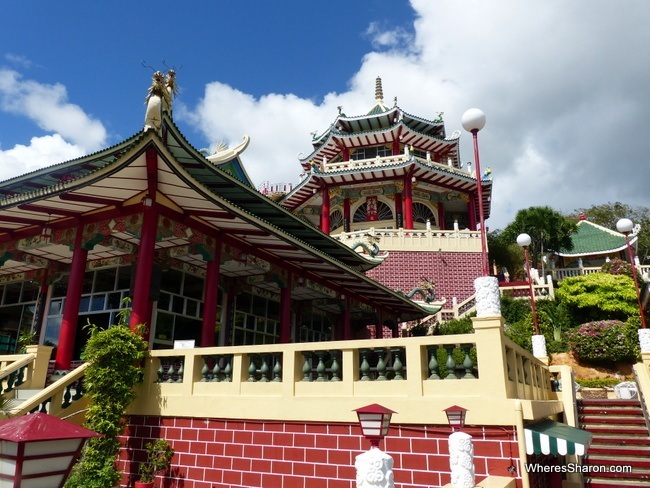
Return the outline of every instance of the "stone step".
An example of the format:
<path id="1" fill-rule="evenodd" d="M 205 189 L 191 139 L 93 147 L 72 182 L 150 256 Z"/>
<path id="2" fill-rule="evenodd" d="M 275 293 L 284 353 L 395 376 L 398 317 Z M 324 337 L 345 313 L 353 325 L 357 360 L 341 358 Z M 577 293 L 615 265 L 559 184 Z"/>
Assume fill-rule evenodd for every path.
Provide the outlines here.
<path id="1" fill-rule="evenodd" d="M 592 425 L 586 425 L 582 424 L 581 427 L 585 430 L 593 434 L 593 438 L 600 438 L 600 436 L 619 435 L 648 437 L 648 429 L 643 425 L 636 426 Z"/>
<path id="2" fill-rule="evenodd" d="M 621 407 L 593 406 L 591 407 L 584 407 L 579 409 L 579 415 L 610 415 L 624 417 L 629 416 L 633 416 L 642 415 L 642 409 L 639 407 L 632 407 L 634 406 L 626 407 Z"/>
<path id="3" fill-rule="evenodd" d="M 645 419 L 639 415 L 622 416 L 612 415 L 579 415 L 579 419 L 580 425 L 584 425 L 589 426 L 594 424 L 599 425 L 645 425 Z"/>

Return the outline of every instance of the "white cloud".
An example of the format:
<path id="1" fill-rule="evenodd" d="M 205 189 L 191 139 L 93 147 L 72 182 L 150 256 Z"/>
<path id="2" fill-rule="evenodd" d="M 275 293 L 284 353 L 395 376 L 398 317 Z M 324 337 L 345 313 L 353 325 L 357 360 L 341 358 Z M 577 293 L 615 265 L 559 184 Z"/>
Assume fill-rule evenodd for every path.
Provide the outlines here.
<path id="1" fill-rule="evenodd" d="M 53 85 L 42 84 L 31 80 L 23 80 L 20 74 L 15 71 L 7 69 L 0 69 L 0 110 L 31 119 L 43 130 L 53 134 L 31 138 L 29 145 L 16 144 L 12 149 L 0 150 L 0 181 L 53 164 L 79 157 L 104 147 L 107 136 L 106 131 L 101 123 L 85 114 L 79 106 L 69 103 L 65 87 L 59 84 Z"/>
<path id="2" fill-rule="evenodd" d="M 634 205 L 648 205 L 647 188 L 650 172 L 646 154 L 647 125 L 646 108 L 650 102 L 650 86 L 646 59 L 650 58 L 650 31 L 641 24 L 650 12 L 650 4 L 640 0 L 626 2 L 626 8 L 601 0 L 518 2 L 511 0 L 481 0 L 447 1 L 411 0 L 416 16 L 413 38 L 371 23 L 366 33 L 374 39 L 377 51 L 366 54 L 357 73 L 351 73 L 348 92 L 327 94 L 319 104 L 290 95 L 270 95 L 257 99 L 220 83 L 209 83 L 202 101 L 191 111 L 193 123 L 214 143 L 222 139 L 238 140 L 245 133 L 251 135 L 251 146 L 242 156 L 255 181 L 294 182 L 300 169 L 295 154 L 311 151 L 309 131 L 324 131 L 334 119 L 339 105 L 348 116 L 366 113 L 374 103 L 374 78 L 381 75 L 387 104 L 397 95 L 400 107 L 409 112 L 431 119 L 443 111 L 448 134 L 459 128 L 462 112 L 471 107 L 481 107 L 487 115 L 487 125 L 479 136 L 482 166 L 491 166 L 494 183 L 492 215 L 487 224 L 493 229 L 507 226 L 519 209 L 534 205 L 549 205 L 561 212 L 617 200 Z M 463 134 L 460 157 L 465 161 L 474 159 L 469 135 Z"/>
<path id="3" fill-rule="evenodd" d="M 29 146 L 21 145 L 17 145 L 11 149 L 0 152 L 0 181 L 19 175 L 39 169 L 52 164 L 73 159 L 84 155 L 84 151 L 78 146 L 68 143 L 58 134 L 31 138 Z"/>
<path id="4" fill-rule="evenodd" d="M 87 115 L 79 106 L 68 102 L 66 88 L 60 84 L 49 85 L 30 80 L 23 80 L 20 74 L 15 71 L 6 69 L 0 69 L 0 110 L 23 116 L 33 120 L 43 131 L 57 133 L 70 142 L 83 148 L 87 151 L 93 151 L 102 147 L 105 143 L 107 135 L 105 129 L 101 123 Z"/>

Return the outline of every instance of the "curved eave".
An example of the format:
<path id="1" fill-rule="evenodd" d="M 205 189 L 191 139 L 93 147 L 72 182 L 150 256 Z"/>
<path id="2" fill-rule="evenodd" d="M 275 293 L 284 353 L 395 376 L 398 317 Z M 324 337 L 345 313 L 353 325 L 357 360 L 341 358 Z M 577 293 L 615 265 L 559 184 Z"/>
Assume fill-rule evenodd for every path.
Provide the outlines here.
<path id="1" fill-rule="evenodd" d="M 622 252 L 627 250 L 627 244 L 623 244 L 622 246 L 614 248 L 601 249 L 597 249 L 591 250 L 587 252 L 576 252 L 564 251 L 555 253 L 559 256 L 566 257 L 584 257 L 598 255 L 606 255 L 614 253 Z M 638 237 L 630 238 L 630 246 L 637 242 Z"/>
<path id="2" fill-rule="evenodd" d="M 208 234 L 221 235 L 231 243 L 245 245 L 258 250 L 261 257 L 299 269 L 304 267 L 312 276 L 336 289 L 348 289 L 372 303 L 382 303 L 386 308 L 406 317 L 422 317 L 425 311 L 364 275 L 363 271 L 375 266 L 346 246 L 301 221 L 276 204 L 207 161 L 197 150 L 188 145 L 173 125 L 165 121 L 165 142 L 152 130 L 147 132 L 119 158 L 99 169 L 77 179 L 17 198 L 8 205 L 0 206 L 0 242 L 9 242 L 38 235 L 45 224 L 59 230 L 75 228 L 82 224 L 139 212 L 142 196 L 150 190 L 151 177 L 156 181 L 156 200 L 162 214 L 183 222 L 193 221 L 195 227 Z M 66 265 L 71 262 L 72 253 L 69 246 L 53 243 L 38 249 L 37 258 Z M 119 256 L 119 251 L 100 245 L 90 251 L 89 261 Z M 11 269 L 3 268 L 3 273 L 33 271 L 44 265 L 12 263 Z M 155 148 L 158 161 L 155 177 L 148 171 L 147 158 L 150 148 Z M 156 242 L 159 248 L 190 244 L 184 237 Z M 138 246 L 138 237 L 122 233 L 116 237 L 131 246 Z M 204 265 L 202 258 L 190 258 L 199 266 Z"/>
<path id="3" fill-rule="evenodd" d="M 323 159 L 330 161 L 334 160 L 341 152 L 343 148 L 353 149 L 359 147 L 374 146 L 390 144 L 399 139 L 400 143 L 411 146 L 420 150 L 443 157 L 457 157 L 459 142 L 459 137 L 451 138 L 442 138 L 418 131 L 406 125 L 402 119 L 388 127 L 356 133 L 347 133 L 339 131 L 330 131 L 326 140 L 308 156 L 300 158 L 300 162 L 304 169 L 308 169 L 312 161 L 319 164 Z"/>
<path id="4" fill-rule="evenodd" d="M 279 229 L 290 232 L 301 240 L 350 266 L 366 270 L 376 266 L 362 258 L 354 251 L 341 247 L 340 243 L 326 234 L 299 219 L 286 209 L 253 188 L 242 184 L 230 175 L 211 164 L 203 165 L 186 165 L 190 174 L 199 182 L 228 201 L 254 215 L 258 216 Z M 174 144 L 168 140 L 167 146 L 177 160 L 196 160 L 200 158 L 205 159 L 198 150 L 192 147 L 182 135 L 176 126 L 169 119 L 171 129 L 170 134 L 178 143 Z M 188 154 L 182 154 L 184 148 Z"/>
<path id="5" fill-rule="evenodd" d="M 477 188 L 477 180 L 468 173 L 463 171 L 453 169 L 441 164 L 428 164 L 418 158 L 400 158 L 398 163 L 370 165 L 360 168 L 322 172 L 316 169 L 311 173 L 282 200 L 281 204 L 292 211 L 299 208 L 310 200 L 317 193 L 321 190 L 323 185 L 328 187 L 350 185 L 357 185 L 361 182 L 371 183 L 371 182 L 392 180 L 404 178 L 407 174 L 422 182 L 443 188 L 450 191 L 456 191 L 464 193 L 474 193 Z M 492 180 L 484 179 L 482 183 L 482 192 L 485 214 L 484 218 L 489 218 L 492 187 Z"/>
<path id="6" fill-rule="evenodd" d="M 0 182 L 0 206 L 10 204 L 14 201 L 36 198 L 43 192 L 47 192 L 56 187 L 68 183 L 98 170 L 115 161 L 137 143 L 144 135 L 144 131 L 140 131 L 124 141 L 103 150 L 71 160 L 55 164 Z"/>

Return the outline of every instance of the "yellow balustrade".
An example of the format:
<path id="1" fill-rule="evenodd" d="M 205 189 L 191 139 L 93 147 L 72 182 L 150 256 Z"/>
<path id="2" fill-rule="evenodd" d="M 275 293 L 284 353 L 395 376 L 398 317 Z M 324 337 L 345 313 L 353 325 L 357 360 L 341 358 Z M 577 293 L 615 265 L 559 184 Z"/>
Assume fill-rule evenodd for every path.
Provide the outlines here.
<path id="1" fill-rule="evenodd" d="M 447 424 L 444 408 L 457 404 L 469 410 L 468 423 L 479 425 L 514 425 L 516 421 L 515 400 L 520 402 L 526 419 L 542 418 L 562 411 L 563 403 L 551 389 L 551 374 L 544 363 L 504 337 L 502 319 L 497 318 L 474 318 L 474 334 L 310 343 L 202 348 L 152 351 L 146 365 L 144 382 L 139 388 L 137 400 L 130 407 L 130 414 L 190 417 L 206 417 L 327 422 L 356 422 L 353 410 L 369 403 L 379 403 L 396 411 L 394 422 L 406 424 Z M 443 346 L 450 350 L 458 345 L 476 347 L 477 364 L 475 368 L 466 364 L 458 370 L 461 379 L 430 379 L 431 349 Z M 222 357 L 217 378 L 221 381 L 212 381 L 214 357 Z M 367 368 L 362 366 L 364 355 L 374 357 Z M 160 367 L 170 363 L 172 370 L 171 376 Z M 229 364 L 230 375 L 227 382 L 223 368 Z M 305 354 L 314 356 L 305 369 Z M 272 371 L 278 358 L 283 369 Z M 336 351 L 336 367 L 332 361 L 331 351 Z M 318 357 L 327 358 L 327 365 Z"/>

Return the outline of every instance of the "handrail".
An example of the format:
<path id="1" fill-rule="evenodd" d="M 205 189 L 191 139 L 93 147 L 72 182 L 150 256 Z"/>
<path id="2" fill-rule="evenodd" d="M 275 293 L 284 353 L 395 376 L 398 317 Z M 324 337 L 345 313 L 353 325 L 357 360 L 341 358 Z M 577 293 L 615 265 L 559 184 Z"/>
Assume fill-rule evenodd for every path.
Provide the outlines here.
<path id="1" fill-rule="evenodd" d="M 502 425 L 513 420 L 514 410 L 511 406 L 514 399 L 521 399 L 527 418 L 533 419 L 561 412 L 561 402 L 552 396 L 550 374 L 542 362 L 504 337 L 499 320 L 490 319 L 472 334 L 308 343 L 237 346 L 152 351 L 146 363 L 144 381 L 129 412 L 138 415 L 185 416 L 208 416 L 217 411 L 221 418 L 240 418 L 246 414 L 269 419 L 320 420 L 347 421 L 353 409 L 366 403 L 381 402 L 399 413 L 400 423 L 446 422 L 442 407 L 460 403 L 472 412 L 472 423 Z M 499 414 L 494 418 L 485 411 L 485 401 L 494 404 Z M 506 366 L 519 372 L 514 381 L 507 378 Z"/>
<path id="2" fill-rule="evenodd" d="M 48 402 L 50 403 L 48 413 L 55 416 L 65 409 L 65 397 L 67 387 L 80 380 L 85 375 L 85 371 L 90 363 L 83 363 L 79 367 L 62 377 L 21 404 L 17 408 L 13 409 L 8 412 L 10 416 L 19 416 L 27 414 L 39 408 L 43 410 Z"/>
<path id="3" fill-rule="evenodd" d="M 642 363 L 636 363 L 633 367 L 634 376 L 637 384 L 637 390 L 647 429 L 650 436 L 650 367 Z"/>
<path id="4" fill-rule="evenodd" d="M 0 393 L 3 393 L 14 390 L 14 386 L 18 386 L 26 381 L 31 375 L 33 364 L 37 356 L 38 355 L 30 353 L 26 354 L 0 355 L 0 364 L 7 363 L 0 370 L 0 385 L 7 379 L 8 383 L 7 388 L 0 387 Z M 21 378 L 19 382 L 15 384 L 12 375 L 16 375 L 19 371 L 27 367 L 28 369 L 26 376 L 28 378 Z"/>

